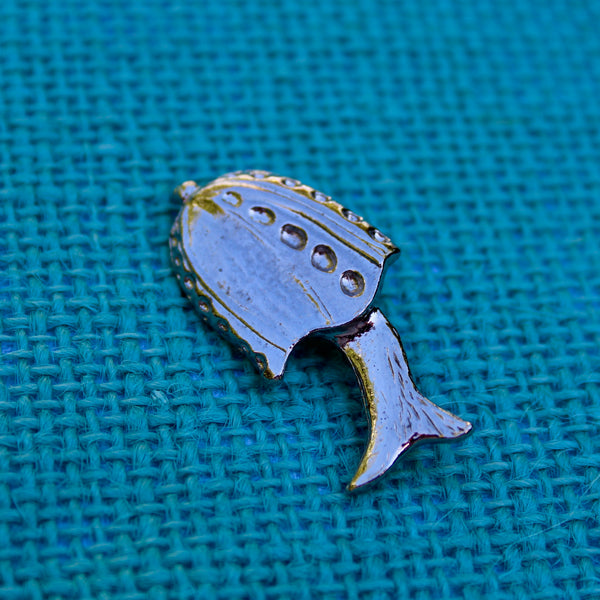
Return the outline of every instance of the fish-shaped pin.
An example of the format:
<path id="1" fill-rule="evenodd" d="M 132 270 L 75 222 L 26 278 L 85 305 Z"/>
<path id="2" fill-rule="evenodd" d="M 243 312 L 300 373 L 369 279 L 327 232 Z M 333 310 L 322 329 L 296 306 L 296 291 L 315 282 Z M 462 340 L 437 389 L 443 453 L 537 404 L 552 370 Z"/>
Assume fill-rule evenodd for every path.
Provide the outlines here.
<path id="1" fill-rule="evenodd" d="M 399 335 L 380 310 L 372 306 L 386 266 L 400 251 L 383 233 L 324 194 L 296 180 L 262 171 L 242 171 L 224 175 L 202 188 L 193 182 L 185 182 L 174 191 L 184 203 L 171 231 L 170 246 L 174 271 L 187 297 L 202 316 L 252 358 L 259 371 L 269 379 L 282 377 L 288 357 L 297 343 L 310 334 L 324 336 L 338 345 L 350 362 L 359 381 L 370 420 L 370 440 L 349 489 L 355 489 L 382 475 L 404 451 L 420 440 L 454 438 L 470 432 L 471 424 L 440 408 L 419 393 L 413 382 Z"/>

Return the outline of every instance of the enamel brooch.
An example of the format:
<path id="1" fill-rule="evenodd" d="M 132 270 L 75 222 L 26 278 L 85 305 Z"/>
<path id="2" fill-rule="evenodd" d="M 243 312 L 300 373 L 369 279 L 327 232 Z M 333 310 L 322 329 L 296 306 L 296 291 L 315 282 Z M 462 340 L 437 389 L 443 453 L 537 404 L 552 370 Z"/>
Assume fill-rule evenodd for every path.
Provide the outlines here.
<path id="1" fill-rule="evenodd" d="M 265 378 L 282 378 L 288 358 L 297 342 L 310 335 L 321 335 L 336 344 L 347 357 L 358 379 L 370 422 L 370 436 L 364 456 L 348 488 L 353 490 L 384 474 L 399 456 L 420 440 L 455 438 L 470 432 L 471 424 L 446 411 L 422 396 L 413 383 L 400 337 L 383 313 L 373 305 L 384 270 L 400 252 L 390 239 L 353 212 L 301 182 L 262 171 L 243 171 L 225 175 L 202 187 L 187 181 L 175 190 L 183 204 L 171 231 L 170 244 L 173 267 L 184 292 L 202 317 L 248 355 Z"/>

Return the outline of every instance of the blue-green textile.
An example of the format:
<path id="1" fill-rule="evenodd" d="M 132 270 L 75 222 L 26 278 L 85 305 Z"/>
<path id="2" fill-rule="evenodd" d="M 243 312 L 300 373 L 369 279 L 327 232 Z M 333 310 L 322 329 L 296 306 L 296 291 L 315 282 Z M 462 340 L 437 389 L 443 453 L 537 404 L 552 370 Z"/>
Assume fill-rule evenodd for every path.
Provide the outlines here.
<path id="1" fill-rule="evenodd" d="M 0 16 L 0 599 L 305 599 L 598 599 L 600 593 L 600 0 L 405 0 L 218 0 L 210 1 L 148 0 L 1 0 Z M 361 493 L 344 491 L 366 445 L 367 427 L 356 382 L 342 355 L 324 344 L 298 347 L 283 382 L 267 383 L 187 306 L 169 267 L 167 233 L 178 208 L 169 191 L 184 179 L 206 180 L 239 168 L 263 168 L 300 179 L 330 194 L 387 232 L 404 251 L 385 281 L 381 307 L 401 332 L 418 385 L 431 399 L 474 423 L 473 436 L 450 445 L 421 445 L 398 463 L 385 478 Z"/>

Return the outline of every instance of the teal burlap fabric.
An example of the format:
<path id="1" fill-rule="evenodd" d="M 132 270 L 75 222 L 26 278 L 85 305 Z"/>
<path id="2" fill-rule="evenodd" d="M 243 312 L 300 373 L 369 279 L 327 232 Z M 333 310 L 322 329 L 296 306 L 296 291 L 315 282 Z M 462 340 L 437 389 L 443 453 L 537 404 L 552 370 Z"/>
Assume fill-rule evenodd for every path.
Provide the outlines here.
<path id="1" fill-rule="evenodd" d="M 0 599 L 260 599 L 594 599 L 600 597 L 600 348 L 600 2 L 559 0 L 271 1 L 65 1 L 3 0 L 0 9 Z M 270 384 L 189 309 L 170 270 L 167 237 L 178 208 L 169 191 L 184 179 L 207 181 L 225 171 L 259 167 L 297 178 L 335 197 L 389 234 L 404 252 L 386 279 L 381 307 L 402 334 L 415 377 L 426 396 L 474 423 L 474 435 L 457 443 L 418 446 L 370 489 L 352 495 L 345 491 L 367 441 L 367 425 L 354 375 L 339 352 L 323 344 L 299 347 L 282 382 Z"/>

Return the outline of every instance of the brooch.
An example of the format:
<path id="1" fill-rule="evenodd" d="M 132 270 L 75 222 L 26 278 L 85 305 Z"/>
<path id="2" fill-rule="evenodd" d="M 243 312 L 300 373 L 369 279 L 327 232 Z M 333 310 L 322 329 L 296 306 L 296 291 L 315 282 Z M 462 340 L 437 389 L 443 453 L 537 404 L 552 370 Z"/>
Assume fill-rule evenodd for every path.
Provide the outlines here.
<path id="1" fill-rule="evenodd" d="M 369 443 L 348 489 L 355 489 L 382 475 L 404 451 L 420 440 L 455 438 L 470 432 L 471 424 L 444 410 L 421 395 L 413 382 L 399 335 L 381 311 L 372 305 L 385 268 L 400 252 L 391 240 L 355 213 L 301 182 L 262 171 L 242 171 L 224 175 L 202 188 L 193 182 L 185 182 L 174 191 L 184 202 L 170 233 L 171 262 L 184 292 L 201 316 L 249 356 L 263 375 L 270 379 L 282 377 L 290 352 L 299 341 L 309 335 L 320 335 L 332 341 L 344 352 L 358 378 L 370 422 Z"/>

